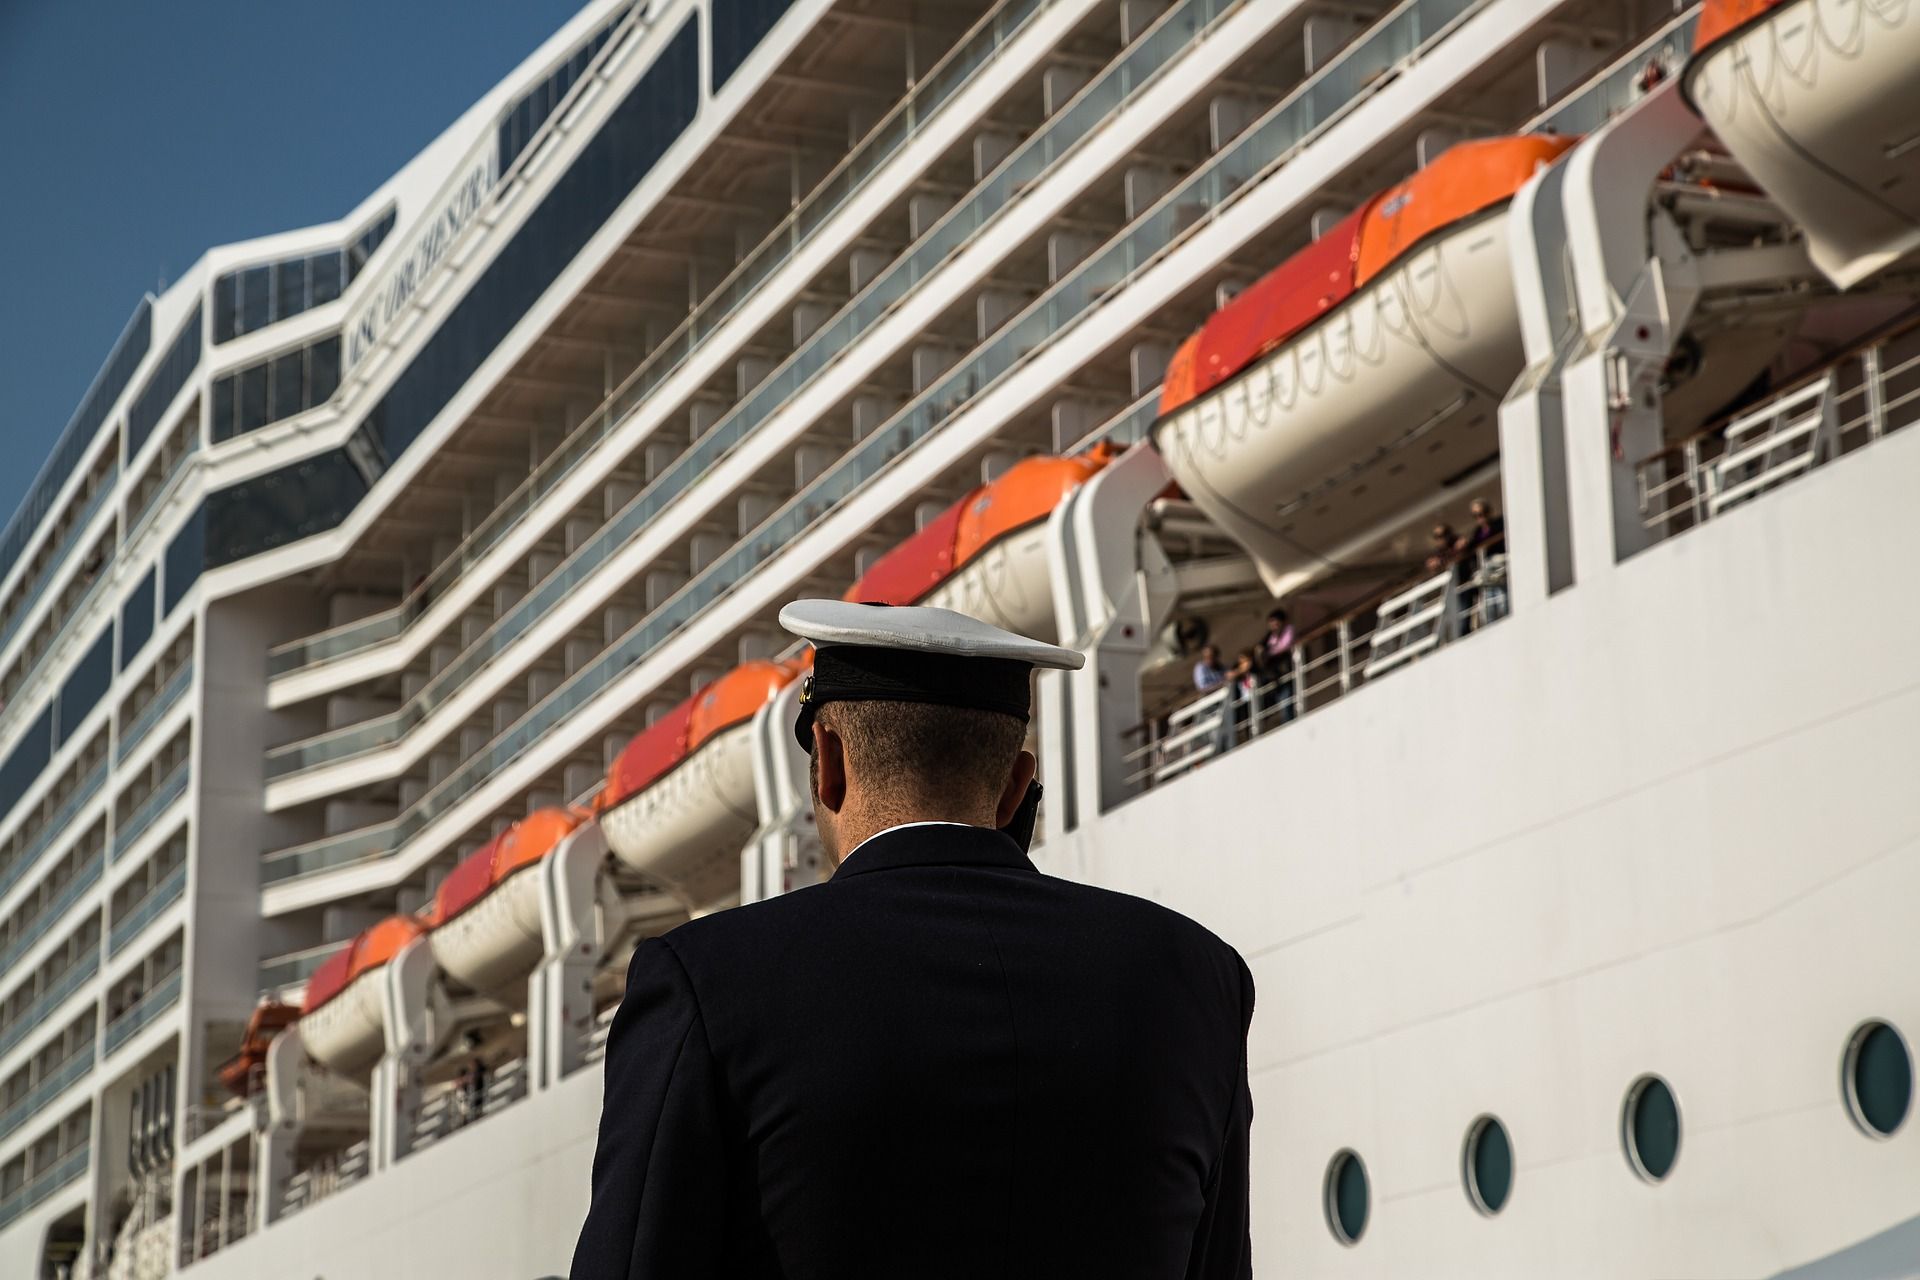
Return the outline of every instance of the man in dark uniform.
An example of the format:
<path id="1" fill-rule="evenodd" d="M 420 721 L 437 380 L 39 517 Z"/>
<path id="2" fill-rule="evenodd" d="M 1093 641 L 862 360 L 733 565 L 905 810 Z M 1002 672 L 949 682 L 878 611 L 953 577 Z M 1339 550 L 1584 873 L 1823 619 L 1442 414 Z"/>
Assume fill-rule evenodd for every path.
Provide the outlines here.
<path id="1" fill-rule="evenodd" d="M 573 1259 L 572 1280 L 982 1280 L 1214 1280 L 1250 1276 L 1248 1174 L 1251 1105 L 1244 1048 L 1254 989 L 1239 955 L 1202 927 L 1155 903 L 1039 874 L 1025 853 L 1037 799 L 1033 755 L 1023 749 L 1033 667 L 1078 668 L 1083 657 L 944 610 L 801 601 L 782 611 L 781 623 L 817 646 L 796 732 L 810 752 L 821 841 L 838 866 L 829 883 L 697 920 L 639 946 L 610 1036 L 592 1204 Z"/>

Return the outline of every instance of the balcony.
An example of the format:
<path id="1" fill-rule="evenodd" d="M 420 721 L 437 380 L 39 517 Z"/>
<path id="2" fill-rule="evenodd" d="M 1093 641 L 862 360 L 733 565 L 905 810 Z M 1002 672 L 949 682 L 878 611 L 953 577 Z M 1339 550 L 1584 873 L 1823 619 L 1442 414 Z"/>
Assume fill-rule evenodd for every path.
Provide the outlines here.
<path id="1" fill-rule="evenodd" d="M 177 1002 L 181 991 L 182 977 L 180 970 L 176 970 L 107 1025 L 102 1056 L 111 1055 L 130 1038 Z"/>
<path id="2" fill-rule="evenodd" d="M 4 651 L 11 641 L 52 578 L 72 553 L 99 513 L 114 496 L 118 475 L 118 464 L 114 463 L 110 468 L 62 540 L 58 549 L 43 567 L 33 584 L 26 591 L 12 617 L 0 630 L 0 651 Z"/>
<path id="3" fill-rule="evenodd" d="M 113 841 L 113 857 L 117 861 L 151 825 L 154 821 L 184 795 L 187 789 L 190 775 L 190 761 L 182 760 L 151 794 L 131 813 L 125 824 L 116 826 Z"/>
<path id="4" fill-rule="evenodd" d="M 170 906 L 182 897 L 186 880 L 186 866 L 182 865 L 174 869 L 119 922 L 112 927 L 109 938 L 109 953 L 114 954 L 120 951 Z"/>
<path id="5" fill-rule="evenodd" d="M 41 911 L 28 923 L 40 924 L 59 919 L 87 891 L 100 881 L 100 872 L 106 870 L 106 859 L 94 858 L 78 871 Z M 5 973 L 9 965 L 20 957 L 20 953 L 47 935 L 43 927 L 24 933 L 7 944 L 6 951 L 0 951 L 0 973 Z"/>
<path id="6" fill-rule="evenodd" d="M 0 1034 L 0 1055 L 9 1052 L 29 1032 L 42 1026 L 46 1017 L 99 971 L 100 961 L 97 947 L 89 947 L 85 957 L 77 962 L 58 978 Z"/>
<path id="7" fill-rule="evenodd" d="M 389 856 L 600 695 L 612 682 L 750 577 L 780 550 L 799 539 L 916 445 L 1006 377 L 1065 345 L 1078 327 L 1138 276 L 1211 224 L 1334 122 L 1392 78 L 1388 73 L 1439 42 L 1486 0 L 1409 0 L 1347 48 L 988 339 L 735 545 L 412 806 L 390 822 L 267 855 L 262 883 L 270 884 Z M 775 387 L 787 393 L 778 373 L 687 453 L 550 580 L 571 591 L 596 547 L 652 518 L 666 500 L 653 494 L 693 464 L 703 473 L 745 433 L 744 419 Z M 389 732 L 382 720 L 276 753 L 288 772 L 312 762 L 355 735 Z M 483 657 L 442 673 L 468 682 L 486 662 Z M 1017 154 L 999 172 L 1018 169 Z M 917 274 L 899 281 L 904 294 Z"/>
<path id="8" fill-rule="evenodd" d="M 56 1160 L 49 1168 L 38 1173 L 24 1185 L 0 1201 L 0 1228 L 4 1228 L 21 1215 L 59 1190 L 79 1179 L 88 1169 L 90 1149 L 84 1145 Z"/>
<path id="9" fill-rule="evenodd" d="M 76 1051 L 18 1100 L 0 1112 L 0 1139 L 8 1137 L 61 1093 L 90 1073 L 95 1061 L 95 1046 L 90 1039 L 81 1050 Z"/>
<path id="10" fill-rule="evenodd" d="M 103 759 L 83 780 L 45 823 L 31 844 L 6 868 L 0 871 L 0 894 L 4 894 L 64 835 L 70 833 L 76 815 L 92 799 L 99 795 L 107 777 L 107 762 Z"/>
<path id="11" fill-rule="evenodd" d="M 166 685 L 121 734 L 116 751 L 116 762 L 122 762 L 129 756 L 156 724 L 177 704 L 192 682 L 194 667 L 191 659 L 169 680 Z"/>
<path id="12" fill-rule="evenodd" d="M 330 957 L 348 945 L 349 940 L 343 939 L 266 960 L 261 963 L 258 970 L 258 984 L 262 994 L 278 992 L 304 984 L 314 971 Z"/>

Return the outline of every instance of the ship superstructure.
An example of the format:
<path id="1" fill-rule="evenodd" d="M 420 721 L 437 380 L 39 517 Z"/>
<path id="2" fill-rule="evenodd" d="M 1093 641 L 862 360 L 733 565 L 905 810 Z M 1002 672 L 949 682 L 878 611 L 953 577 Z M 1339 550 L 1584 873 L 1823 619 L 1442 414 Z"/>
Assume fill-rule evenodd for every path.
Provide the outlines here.
<path id="1" fill-rule="evenodd" d="M 132 318 L 0 546 L 0 1273 L 42 1276 L 537 1276 L 562 1272 L 584 1208 L 606 1026 L 634 943 L 696 914 L 802 887 L 822 875 L 791 721 L 807 659 L 772 619 L 796 595 L 944 604 L 1086 651 L 1085 671 L 1042 676 L 1033 737 L 1046 787 L 1039 864 L 1170 902 L 1238 945 L 1255 972 L 1256 1255 L 1262 1275 L 1849 1275 L 1920 1262 L 1910 1049 L 1920 1003 L 1902 905 L 1920 877 L 1904 561 L 1920 541 L 1905 493 L 1920 476 L 1919 148 L 1911 147 L 1920 11 L 1826 0 L 1715 0 L 1700 8 L 1593 0 L 596 0 L 392 180 L 335 223 L 215 250 Z"/>

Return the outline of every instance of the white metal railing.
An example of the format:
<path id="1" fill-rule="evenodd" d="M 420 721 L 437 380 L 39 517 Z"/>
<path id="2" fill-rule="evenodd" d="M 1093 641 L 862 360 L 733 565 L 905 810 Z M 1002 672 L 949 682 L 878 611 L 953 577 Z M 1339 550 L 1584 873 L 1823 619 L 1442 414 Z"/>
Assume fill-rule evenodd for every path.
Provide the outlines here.
<path id="1" fill-rule="evenodd" d="M 583 1061 L 590 1063 L 604 1058 L 611 1025 L 618 1008 L 617 1004 L 599 1013 L 584 1033 L 585 1044 L 582 1056 Z"/>
<path id="2" fill-rule="evenodd" d="M 284 1196 L 284 1212 L 291 1215 L 365 1178 L 370 1170 L 370 1148 L 367 1140 L 362 1139 L 338 1151 L 324 1155 L 305 1168 L 294 1173 L 288 1178 Z"/>
<path id="3" fill-rule="evenodd" d="M 1706 521 L 1920 419 L 1920 324 L 1911 323 L 1843 355 L 1818 372 L 1679 445 L 1640 461 L 1638 468 L 1641 517 L 1645 526 L 1667 537 Z"/>
<path id="4" fill-rule="evenodd" d="M 314 971 L 329 958 L 350 944 L 351 939 L 341 939 L 261 961 L 257 973 L 258 988 L 263 995 L 280 991 L 305 983 Z"/>
<path id="5" fill-rule="evenodd" d="M 91 1072 L 95 1059 L 95 1044 L 90 1038 L 82 1048 L 71 1054 L 30 1090 L 0 1113 L 0 1139 L 10 1135 L 60 1093 Z"/>
<path id="6" fill-rule="evenodd" d="M 31 925 L 37 922 L 57 920 L 86 892 L 99 881 L 105 865 L 105 859 L 103 855 L 90 858 L 41 910 L 35 913 L 26 923 Z M 6 973 L 16 958 L 34 942 L 45 936 L 45 928 L 22 930 L 0 953 L 0 974 Z"/>
<path id="7" fill-rule="evenodd" d="M 476 1082 L 471 1067 L 455 1082 L 424 1103 L 415 1122 L 414 1149 L 420 1150 L 519 1101 L 528 1094 L 529 1075 L 525 1059 L 514 1059 L 498 1066 L 485 1069 L 484 1075 Z"/>
<path id="8" fill-rule="evenodd" d="M 170 906 L 182 897 L 186 880 L 186 867 L 184 863 L 174 869 L 116 924 L 112 927 L 109 938 L 109 953 L 115 953 L 121 950 Z"/>
<path id="9" fill-rule="evenodd" d="M 1279 728 L 1506 616 L 1508 608 L 1505 555 L 1497 550 L 1477 552 L 1464 575 L 1456 565 L 1315 629 L 1292 647 L 1287 662 L 1263 681 L 1236 677 L 1151 719 L 1136 730 L 1145 741 L 1126 754 L 1128 785 L 1138 791 L 1163 785 L 1243 743 Z"/>
<path id="10" fill-rule="evenodd" d="M 165 685 L 121 734 L 116 749 L 115 761 L 124 761 L 158 722 L 176 705 L 192 681 L 194 665 L 190 656 L 179 670 L 169 678 Z"/>
<path id="11" fill-rule="evenodd" d="M 183 758 L 150 794 L 132 811 L 124 824 L 116 824 L 113 840 L 113 856 L 117 861 L 152 824 L 162 814 L 187 791 L 191 761 Z"/>
<path id="12" fill-rule="evenodd" d="M 0 894 L 11 888 L 58 839 L 72 833 L 71 825 L 75 816 L 84 805 L 99 795 L 107 777 L 107 761 L 103 758 L 86 775 L 43 825 L 30 844 L 0 872 Z"/>
<path id="13" fill-rule="evenodd" d="M 101 960 L 97 948 L 89 948 L 84 955 L 57 978 L 0 1032 L 0 1055 L 8 1052 L 29 1032 L 43 1025 L 45 1017 L 67 999 L 98 972 Z"/>

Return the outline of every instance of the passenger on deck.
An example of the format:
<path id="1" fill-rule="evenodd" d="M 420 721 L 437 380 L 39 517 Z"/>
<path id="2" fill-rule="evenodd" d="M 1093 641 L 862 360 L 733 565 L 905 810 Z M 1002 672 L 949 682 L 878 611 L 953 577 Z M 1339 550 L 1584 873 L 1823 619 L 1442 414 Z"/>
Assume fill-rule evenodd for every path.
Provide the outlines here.
<path id="1" fill-rule="evenodd" d="M 1284 608 L 1276 608 L 1268 614 L 1267 628 L 1258 648 L 1259 682 L 1265 691 L 1261 707 L 1262 714 L 1278 708 L 1278 723 L 1286 724 L 1295 714 L 1294 665 L 1293 650 L 1297 642 L 1295 631 Z"/>
<path id="2" fill-rule="evenodd" d="M 1430 536 L 1431 548 L 1425 563 L 1426 572 L 1437 575 L 1455 564 L 1464 548 L 1464 542 L 1450 524 L 1442 523 L 1434 527 Z"/>
<path id="3" fill-rule="evenodd" d="M 1203 646 L 1200 659 L 1193 669 L 1193 683 L 1196 691 L 1206 693 L 1221 687 L 1227 677 L 1227 670 L 1222 661 L 1219 646 L 1209 643 Z"/>
<path id="4" fill-rule="evenodd" d="M 1504 519 L 1491 512 L 1490 504 L 1484 499 L 1475 499 L 1470 508 L 1474 523 L 1463 540 L 1463 550 L 1455 578 L 1460 587 L 1460 606 L 1470 629 L 1502 617 L 1506 611 L 1506 596 L 1503 574 L 1496 575 L 1489 565 L 1489 557 L 1504 550 Z"/>
<path id="5" fill-rule="evenodd" d="M 1260 684 L 1256 649 L 1247 649 L 1242 651 L 1226 674 L 1229 687 L 1228 701 L 1232 712 L 1230 721 L 1235 737 L 1248 726 L 1255 695 Z"/>

